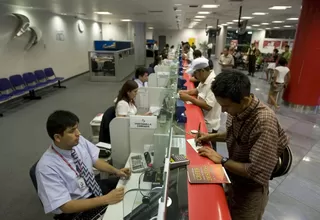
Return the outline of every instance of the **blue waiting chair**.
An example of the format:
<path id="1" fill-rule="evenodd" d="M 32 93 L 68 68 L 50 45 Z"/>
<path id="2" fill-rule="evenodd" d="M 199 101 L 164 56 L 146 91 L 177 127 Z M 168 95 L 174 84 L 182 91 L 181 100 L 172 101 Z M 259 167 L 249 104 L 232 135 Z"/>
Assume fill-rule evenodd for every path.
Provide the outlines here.
<path id="1" fill-rule="evenodd" d="M 31 72 L 27 72 L 22 75 L 23 79 L 26 83 L 29 88 L 35 89 L 43 87 L 46 84 L 38 83 L 37 79 L 33 73 Z"/>
<path id="2" fill-rule="evenodd" d="M 34 89 L 28 87 L 23 79 L 21 75 L 13 75 L 9 77 L 10 82 L 13 87 L 14 87 L 15 91 L 14 90 L 15 94 L 15 95 L 19 95 L 30 91 Z"/>
<path id="3" fill-rule="evenodd" d="M 56 77 L 56 76 L 52 68 L 45 68 L 44 70 L 45 76 L 46 74 L 47 80 L 51 83 L 53 83 L 58 82 L 58 86 L 56 87 L 62 88 L 66 88 L 66 86 L 61 86 L 61 81 L 65 78 L 61 77 Z"/>
<path id="4" fill-rule="evenodd" d="M 39 85 L 45 86 L 46 85 L 50 84 L 50 83 L 47 79 L 45 74 L 43 70 L 36 70 L 34 73 Z"/>
<path id="5" fill-rule="evenodd" d="M 0 78 L 0 102 L 4 102 L 12 98 L 13 94 L 13 90 L 14 91 L 12 86 L 10 82 L 7 78 Z"/>

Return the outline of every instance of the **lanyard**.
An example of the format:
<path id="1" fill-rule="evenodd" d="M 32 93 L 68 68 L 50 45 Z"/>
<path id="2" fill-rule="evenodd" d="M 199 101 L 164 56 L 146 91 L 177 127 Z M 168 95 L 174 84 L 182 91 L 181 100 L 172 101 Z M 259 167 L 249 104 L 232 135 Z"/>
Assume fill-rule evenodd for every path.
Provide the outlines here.
<path id="1" fill-rule="evenodd" d="M 64 162 L 75 172 L 76 176 L 79 176 L 79 174 L 70 164 L 57 150 L 52 147 L 54 146 L 51 146 L 52 149 Z"/>

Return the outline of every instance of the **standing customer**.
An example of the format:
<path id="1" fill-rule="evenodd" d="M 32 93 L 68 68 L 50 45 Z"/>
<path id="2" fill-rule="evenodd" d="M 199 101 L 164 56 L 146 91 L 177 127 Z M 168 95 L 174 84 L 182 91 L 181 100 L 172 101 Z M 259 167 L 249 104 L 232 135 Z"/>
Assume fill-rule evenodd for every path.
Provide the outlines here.
<path id="1" fill-rule="evenodd" d="M 219 62 L 219 63 L 221 67 L 221 69 L 225 69 L 227 68 L 232 69 L 234 65 L 234 59 L 233 55 L 230 54 L 228 48 L 224 48 L 223 53 L 220 57 Z"/>
<path id="2" fill-rule="evenodd" d="M 290 49 L 289 45 L 287 45 L 285 47 L 285 51 L 282 53 L 282 57 L 286 59 L 286 60 L 288 64 L 291 58 L 291 53 L 289 49 Z"/>
<path id="3" fill-rule="evenodd" d="M 250 76 L 254 77 L 254 75 L 256 67 L 256 52 L 255 43 L 252 43 L 251 46 L 248 51 L 248 73 L 249 71 L 248 75 L 252 75 Z"/>
<path id="4" fill-rule="evenodd" d="M 159 54 L 159 50 L 158 43 L 159 42 L 155 41 L 153 47 L 154 55 L 155 59 Z"/>
<path id="5" fill-rule="evenodd" d="M 213 45 L 214 44 L 210 43 L 206 46 L 208 47 L 207 52 L 209 61 L 211 59 L 212 49 Z"/>
<path id="6" fill-rule="evenodd" d="M 280 65 L 275 68 L 273 77 L 271 83 L 269 92 L 269 96 L 268 103 L 272 105 L 277 111 L 280 107 L 278 104 L 278 97 L 289 82 L 290 78 L 290 70 L 287 66 L 286 68 L 287 62 L 287 60 L 283 57 L 282 56 L 279 60 L 278 65 Z"/>
<path id="7" fill-rule="evenodd" d="M 210 69 L 208 59 L 202 57 L 195 59 L 192 63 L 192 70 L 188 71 L 193 73 L 196 79 L 197 79 L 201 82 L 196 89 L 179 91 L 180 99 L 184 101 L 189 101 L 195 105 L 201 108 L 204 114 L 204 118 L 206 123 L 207 129 L 209 132 L 216 133 L 220 126 L 220 122 L 221 108 L 217 102 L 215 98 L 213 93 L 210 88 L 213 81 L 214 81 L 215 75 L 214 71 Z M 212 142 L 212 147 L 216 150 L 216 142 Z"/>
<path id="8" fill-rule="evenodd" d="M 223 112 L 227 112 L 228 116 L 226 124 L 226 132 L 201 136 L 197 141 L 226 141 L 230 158 L 223 157 L 212 149 L 205 147 L 199 149 L 200 155 L 207 157 L 217 164 L 222 164 L 227 171 L 231 180 L 228 192 L 228 199 L 232 220 L 261 220 L 268 201 L 269 185 L 269 180 L 281 154 L 288 145 L 288 140 L 284 131 L 281 127 L 274 112 L 250 93 L 251 85 L 248 76 L 236 70 L 226 70 L 217 76 L 212 84 L 211 88 L 218 102 L 221 106 Z"/>

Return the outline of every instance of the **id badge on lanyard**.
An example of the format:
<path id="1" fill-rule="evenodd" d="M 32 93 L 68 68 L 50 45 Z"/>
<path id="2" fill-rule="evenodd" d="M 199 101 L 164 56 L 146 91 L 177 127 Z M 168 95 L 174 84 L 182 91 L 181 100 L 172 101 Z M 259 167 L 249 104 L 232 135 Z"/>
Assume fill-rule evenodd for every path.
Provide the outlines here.
<path id="1" fill-rule="evenodd" d="M 81 176 L 77 176 L 77 182 L 78 186 L 81 190 L 85 190 L 87 188 L 86 184 L 84 180 Z"/>

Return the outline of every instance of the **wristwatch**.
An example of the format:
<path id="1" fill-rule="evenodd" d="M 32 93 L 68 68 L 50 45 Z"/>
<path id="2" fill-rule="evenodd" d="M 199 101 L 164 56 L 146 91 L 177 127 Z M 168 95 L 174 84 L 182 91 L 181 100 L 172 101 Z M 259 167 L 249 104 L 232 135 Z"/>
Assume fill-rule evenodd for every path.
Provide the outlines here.
<path id="1" fill-rule="evenodd" d="M 230 159 L 227 157 L 223 157 L 221 160 L 221 165 L 224 166 L 224 164 Z"/>

